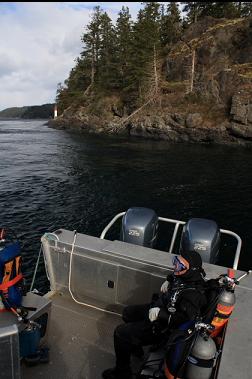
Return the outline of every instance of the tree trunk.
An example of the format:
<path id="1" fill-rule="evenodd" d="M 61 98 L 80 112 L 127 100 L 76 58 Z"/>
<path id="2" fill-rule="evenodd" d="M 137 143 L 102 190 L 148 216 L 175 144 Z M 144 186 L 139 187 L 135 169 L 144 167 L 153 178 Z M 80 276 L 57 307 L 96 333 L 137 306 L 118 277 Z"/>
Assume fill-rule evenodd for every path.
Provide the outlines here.
<path id="1" fill-rule="evenodd" d="M 194 82 L 195 65 L 195 49 L 193 49 L 192 54 L 192 58 L 191 73 L 190 88 L 190 92 L 193 92 Z"/>
<path id="2" fill-rule="evenodd" d="M 91 84 L 92 86 L 94 82 L 95 68 L 95 58 L 94 45 L 92 45 L 92 54 L 91 69 Z"/>
<path id="3" fill-rule="evenodd" d="M 95 69 L 95 53 L 94 44 L 92 44 L 92 49 L 91 66 L 91 80 L 90 78 L 91 82 L 90 83 L 84 92 L 84 95 L 87 95 L 89 92 L 94 83 Z"/>
<path id="4" fill-rule="evenodd" d="M 157 63 L 156 50 L 155 43 L 154 45 L 154 60 L 153 65 L 154 69 L 154 73 L 155 89 L 155 95 L 159 94 L 158 93 L 158 78 L 157 67 Z"/>

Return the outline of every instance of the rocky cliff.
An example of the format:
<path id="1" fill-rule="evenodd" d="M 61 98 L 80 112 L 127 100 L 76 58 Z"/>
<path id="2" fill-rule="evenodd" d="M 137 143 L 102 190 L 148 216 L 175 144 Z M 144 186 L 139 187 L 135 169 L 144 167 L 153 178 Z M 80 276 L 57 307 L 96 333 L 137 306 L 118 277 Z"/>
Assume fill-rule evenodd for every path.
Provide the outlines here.
<path id="1" fill-rule="evenodd" d="M 126 133 L 134 136 L 172 141 L 231 143 L 252 143 L 252 18 L 230 20 L 207 17 L 189 28 L 178 43 L 170 50 L 163 62 L 159 80 L 159 97 L 129 114 L 119 99 L 116 95 L 105 97 L 96 102 L 91 99 L 81 106 L 67 108 L 59 118 L 50 122 L 51 126 L 61 128 L 73 128 L 93 133 Z"/>

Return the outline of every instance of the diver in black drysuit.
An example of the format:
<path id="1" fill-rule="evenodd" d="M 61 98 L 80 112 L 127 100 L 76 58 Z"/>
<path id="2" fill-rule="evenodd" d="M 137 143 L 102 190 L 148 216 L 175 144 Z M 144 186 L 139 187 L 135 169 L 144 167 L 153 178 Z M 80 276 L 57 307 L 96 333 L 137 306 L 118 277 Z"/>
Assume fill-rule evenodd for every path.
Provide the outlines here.
<path id="1" fill-rule="evenodd" d="M 174 270 L 173 274 L 168 275 L 167 280 L 161 285 L 161 293 L 153 297 L 153 301 L 149 304 L 128 306 L 124 309 L 122 317 L 125 323 L 118 326 L 114 332 L 114 344 L 116 359 L 116 367 L 105 370 L 102 375 L 104 379 L 130 379 L 132 376 L 130 365 L 131 354 L 140 355 L 143 346 L 156 344 L 161 342 L 164 337 L 169 335 L 168 332 L 179 327 L 183 323 L 189 321 L 193 321 L 201 315 L 201 310 L 206 304 L 206 297 L 204 293 L 204 278 L 205 274 L 203 269 L 201 256 L 196 252 L 187 253 L 182 251 L 180 256 L 174 256 Z M 166 331 L 164 335 L 163 331 Z"/>

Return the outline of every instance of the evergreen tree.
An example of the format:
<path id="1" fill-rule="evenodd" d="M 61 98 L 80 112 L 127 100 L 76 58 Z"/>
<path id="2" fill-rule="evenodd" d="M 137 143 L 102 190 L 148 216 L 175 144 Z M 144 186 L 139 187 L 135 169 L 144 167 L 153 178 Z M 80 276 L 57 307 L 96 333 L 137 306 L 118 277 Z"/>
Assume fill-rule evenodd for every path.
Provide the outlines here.
<path id="1" fill-rule="evenodd" d="M 92 16 L 91 22 L 86 26 L 86 31 L 81 38 L 81 40 L 84 44 L 84 49 L 81 55 L 90 71 L 90 85 L 93 85 L 96 77 L 98 76 L 99 70 L 99 60 L 100 56 L 99 56 L 101 44 L 101 34 L 102 16 L 102 12 L 99 6 L 94 8 L 94 12 Z"/>
<path id="2" fill-rule="evenodd" d="M 65 88 L 60 81 L 57 85 L 56 96 L 55 101 L 58 105 L 58 113 L 61 114 L 65 108 L 64 99 L 64 94 Z"/>
<path id="3" fill-rule="evenodd" d="M 139 11 L 137 20 L 133 27 L 133 33 L 132 50 L 130 56 L 131 61 L 130 64 L 131 68 L 130 77 L 130 88 L 137 91 L 138 95 L 140 98 L 145 95 L 144 80 L 149 73 L 153 61 L 154 47 L 158 55 L 160 51 L 160 14 L 159 10 L 160 6 L 158 2 L 144 2 L 145 7 Z"/>
<path id="4" fill-rule="evenodd" d="M 131 16 L 129 12 L 129 8 L 123 6 L 119 14 L 116 24 L 116 66 L 118 82 L 118 87 L 122 89 L 127 88 L 129 84 L 130 56 L 132 49 L 132 23 Z"/>
<path id="5" fill-rule="evenodd" d="M 117 81 L 116 72 L 116 62 L 115 58 L 116 40 L 115 30 L 111 20 L 106 12 L 101 15 L 100 35 L 101 39 L 99 52 L 98 69 L 98 78 L 97 82 L 99 83 L 99 87 L 105 90 L 110 89 L 116 86 L 116 79 Z"/>
<path id="6" fill-rule="evenodd" d="M 146 33 L 150 32 L 149 36 L 149 46 L 153 46 L 153 43 L 157 44 L 159 42 L 160 32 L 160 4 L 157 2 L 142 2 L 145 6 L 143 9 L 143 18 L 145 30 L 145 34 Z"/>
<path id="7" fill-rule="evenodd" d="M 199 6 L 199 11 L 198 18 L 201 18 L 207 16 L 217 17 L 216 14 L 215 8 L 216 2 L 204 2 L 206 3 L 201 3 L 200 8 Z"/>
<path id="8" fill-rule="evenodd" d="M 186 19 L 186 21 L 188 24 L 197 22 L 200 17 L 201 17 L 202 9 L 203 9 L 207 6 L 211 6 L 209 5 L 213 3 L 205 2 L 182 2 L 183 5 L 184 3 L 183 12 L 187 12 Z"/>
<path id="9" fill-rule="evenodd" d="M 239 17 L 239 3 L 235 2 L 215 2 L 213 5 L 212 9 L 212 13 L 211 16 L 218 18 L 224 18 L 231 19 Z"/>
<path id="10" fill-rule="evenodd" d="M 241 17 L 251 17 L 252 15 L 252 3 L 250 2 L 242 2 L 241 5 Z"/>
<path id="11" fill-rule="evenodd" d="M 78 103 L 82 100 L 84 91 L 88 86 L 90 82 L 90 74 L 89 67 L 87 67 L 85 62 L 83 59 L 77 58 L 76 60 L 76 64 L 71 70 L 68 79 L 65 80 L 63 86 L 60 82 L 57 87 L 56 97 L 56 101 L 59 109 L 59 114 L 70 105 L 73 104 Z"/>
<path id="12" fill-rule="evenodd" d="M 171 2 L 167 5 L 166 14 L 164 11 L 164 6 L 162 7 L 161 16 L 161 24 L 160 37 L 162 46 L 164 46 L 168 44 L 173 44 L 178 41 L 182 29 L 181 26 L 181 20 L 180 13 L 177 2 Z"/>
<path id="13" fill-rule="evenodd" d="M 68 89 L 72 92 L 78 92 L 83 93 L 84 90 L 88 87 L 90 80 L 90 75 L 89 68 L 87 64 L 84 59 L 78 58 L 75 61 L 77 62 L 70 72 L 68 80 L 66 82 Z"/>
<path id="14" fill-rule="evenodd" d="M 188 23 L 197 22 L 197 20 L 205 16 L 211 16 L 215 18 L 224 18 L 231 19 L 241 17 L 242 11 L 242 2 L 186 2 L 188 3 L 183 3 L 184 5 L 183 11 L 187 12 L 186 20 Z"/>
<path id="15" fill-rule="evenodd" d="M 163 3 L 160 7 L 160 42 L 162 46 L 165 45 L 166 35 L 166 29 L 165 24 L 166 20 L 165 7 Z"/>
<path id="16" fill-rule="evenodd" d="M 61 84 L 58 85 L 56 96 L 56 100 L 59 106 L 60 112 L 67 108 L 70 104 L 80 103 L 83 99 L 83 94 L 86 94 L 88 91 L 94 84 L 97 79 L 99 68 L 101 37 L 102 12 L 100 8 L 95 6 L 91 21 L 86 28 L 87 32 L 82 35 L 81 40 L 84 44 L 84 48 L 81 54 L 81 56 L 76 59 L 76 63 L 70 72 L 68 79 L 64 81 L 64 86 Z"/>

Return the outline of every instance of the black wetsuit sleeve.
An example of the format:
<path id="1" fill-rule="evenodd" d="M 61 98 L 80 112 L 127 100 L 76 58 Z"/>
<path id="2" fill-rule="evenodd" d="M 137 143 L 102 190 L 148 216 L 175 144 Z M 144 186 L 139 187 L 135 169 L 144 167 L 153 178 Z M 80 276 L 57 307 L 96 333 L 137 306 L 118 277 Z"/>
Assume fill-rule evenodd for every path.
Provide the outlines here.
<path id="1" fill-rule="evenodd" d="M 156 307 L 158 307 L 162 309 L 163 307 L 165 310 L 168 303 L 166 294 L 160 294 L 156 297 L 153 297 L 151 305 L 151 308 Z"/>
<path id="2" fill-rule="evenodd" d="M 174 275 L 172 274 L 168 274 L 166 278 L 166 280 L 170 283 L 172 283 L 174 280 Z"/>

